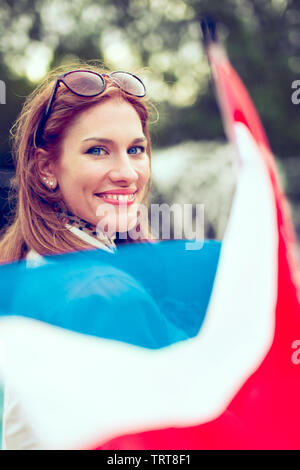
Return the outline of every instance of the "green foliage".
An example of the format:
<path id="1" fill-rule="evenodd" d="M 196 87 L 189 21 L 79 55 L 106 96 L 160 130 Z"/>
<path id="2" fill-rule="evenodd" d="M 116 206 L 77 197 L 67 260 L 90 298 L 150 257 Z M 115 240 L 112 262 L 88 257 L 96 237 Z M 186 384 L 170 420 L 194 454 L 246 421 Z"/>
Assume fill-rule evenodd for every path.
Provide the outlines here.
<path id="1" fill-rule="evenodd" d="M 157 105 L 161 116 L 154 128 L 154 145 L 167 146 L 186 140 L 224 139 L 223 131 L 209 78 L 209 69 L 202 49 L 199 19 L 203 13 L 209 13 L 218 21 L 220 38 L 225 42 L 231 60 L 247 86 L 261 116 L 274 151 L 282 159 L 299 153 L 299 133 L 297 120 L 300 108 L 291 102 L 291 83 L 300 76 L 299 45 L 300 4 L 295 0 L 177 0 L 104 0 L 95 3 L 91 0 L 18 0 L 2 1 L 0 8 L 0 79 L 5 81 L 7 88 L 6 105 L 1 105 L 0 128 L 0 167 L 10 167 L 8 135 L 10 127 L 17 115 L 26 95 L 33 89 L 48 69 L 75 58 L 104 60 L 109 67 L 135 71 L 141 70 L 149 91 Z"/>

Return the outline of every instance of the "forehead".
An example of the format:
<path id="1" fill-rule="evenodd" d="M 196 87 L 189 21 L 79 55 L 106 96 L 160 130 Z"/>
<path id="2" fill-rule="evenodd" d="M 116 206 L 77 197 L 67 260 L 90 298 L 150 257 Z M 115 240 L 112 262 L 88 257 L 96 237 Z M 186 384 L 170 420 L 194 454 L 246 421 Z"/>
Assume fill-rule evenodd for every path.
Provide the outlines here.
<path id="1" fill-rule="evenodd" d="M 131 137 L 134 133 L 134 138 L 143 136 L 142 124 L 139 115 L 133 106 L 129 103 L 119 98 L 111 98 L 96 104 L 79 114 L 77 118 L 73 122 L 67 131 L 66 136 L 70 136 L 78 138 L 97 135 L 105 137 L 115 137 L 109 134 L 119 134 L 117 135 L 127 134 Z"/>

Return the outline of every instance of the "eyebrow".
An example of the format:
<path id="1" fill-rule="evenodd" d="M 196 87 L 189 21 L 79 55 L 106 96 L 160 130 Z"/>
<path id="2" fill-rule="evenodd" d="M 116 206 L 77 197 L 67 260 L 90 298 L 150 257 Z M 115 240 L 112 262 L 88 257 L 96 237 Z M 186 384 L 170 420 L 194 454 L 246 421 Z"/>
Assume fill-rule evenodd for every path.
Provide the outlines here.
<path id="1" fill-rule="evenodd" d="M 84 139 L 83 142 L 90 141 L 95 141 L 104 143 L 108 144 L 112 144 L 111 145 L 115 143 L 113 140 L 105 138 L 95 137 L 89 137 L 91 138 Z M 131 142 L 131 144 L 135 144 L 144 142 L 147 140 L 145 136 L 141 137 L 139 137 L 135 139 Z"/>

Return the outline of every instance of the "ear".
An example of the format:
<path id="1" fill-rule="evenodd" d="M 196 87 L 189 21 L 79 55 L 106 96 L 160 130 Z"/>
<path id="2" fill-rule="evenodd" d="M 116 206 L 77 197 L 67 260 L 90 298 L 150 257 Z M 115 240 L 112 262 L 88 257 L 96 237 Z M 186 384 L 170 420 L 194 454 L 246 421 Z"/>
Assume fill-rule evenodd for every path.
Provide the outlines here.
<path id="1" fill-rule="evenodd" d="M 49 154 L 43 149 L 38 148 L 35 153 L 35 157 L 36 165 L 38 176 L 41 180 L 44 185 L 48 188 L 55 189 L 58 183 L 55 174 L 54 167 L 53 163 L 49 157 Z"/>

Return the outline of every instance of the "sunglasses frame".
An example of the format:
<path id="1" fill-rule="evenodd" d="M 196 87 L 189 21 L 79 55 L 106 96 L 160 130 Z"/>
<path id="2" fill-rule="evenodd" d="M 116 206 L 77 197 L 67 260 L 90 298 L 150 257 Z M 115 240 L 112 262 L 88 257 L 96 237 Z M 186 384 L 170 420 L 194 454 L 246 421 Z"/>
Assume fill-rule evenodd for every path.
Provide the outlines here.
<path id="1" fill-rule="evenodd" d="M 115 71 L 108 74 L 100 74 L 96 72 L 89 70 L 85 70 L 74 70 L 70 71 L 58 76 L 55 83 L 45 111 L 41 119 L 34 137 L 35 146 L 38 147 L 42 139 L 41 138 L 45 125 L 51 112 L 52 106 L 56 96 L 57 91 L 61 83 L 63 83 L 69 91 L 78 96 L 87 97 L 93 97 L 97 96 L 101 94 L 105 91 L 106 87 L 106 82 L 105 78 L 109 78 L 116 86 L 129 95 L 134 96 L 141 98 L 146 95 L 146 91 L 145 86 L 141 79 L 135 75 L 129 72 L 121 71 Z M 101 80 L 103 87 L 100 91 L 94 94 L 88 95 L 79 93 L 75 91 L 68 85 L 64 79 L 69 75 L 78 72 L 86 72 L 98 76 Z M 129 75 L 137 80 L 143 86 L 144 92 L 141 96 L 127 91 L 123 88 L 113 79 L 113 75 L 114 75 L 119 73 Z"/>

